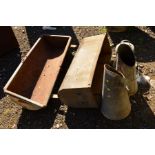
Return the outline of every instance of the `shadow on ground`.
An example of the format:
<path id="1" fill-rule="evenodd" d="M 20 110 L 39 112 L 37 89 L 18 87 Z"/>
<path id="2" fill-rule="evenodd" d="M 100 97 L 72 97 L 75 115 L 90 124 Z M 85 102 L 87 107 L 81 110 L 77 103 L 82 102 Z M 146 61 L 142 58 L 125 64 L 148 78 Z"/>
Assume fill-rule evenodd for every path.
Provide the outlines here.
<path id="1" fill-rule="evenodd" d="M 49 35 L 68 35 L 72 37 L 72 43 L 78 45 L 79 43 L 77 38 L 72 28 L 72 26 L 56 26 L 56 30 L 44 30 L 43 31 L 42 26 L 26 26 L 26 28 L 25 26 L 28 38 L 30 45 L 30 46 L 34 46 L 33 45 L 40 36 L 48 34 Z"/>
<path id="2" fill-rule="evenodd" d="M 68 128 L 75 129 L 152 129 L 150 128 L 154 129 L 155 127 L 155 119 L 154 115 L 147 102 L 142 95 L 141 90 L 139 90 L 137 94 L 131 99 L 132 106 L 132 110 L 129 116 L 126 118 L 120 121 L 113 121 L 105 118 L 98 109 L 91 109 L 93 110 L 87 109 L 76 109 L 70 108 L 69 107 L 68 112 L 66 115 L 66 123 L 68 127 Z M 133 101 L 134 99 L 134 103 Z"/>
<path id="3" fill-rule="evenodd" d="M 48 106 L 46 108 L 36 111 L 32 111 L 24 109 L 22 110 L 22 114 L 20 118 L 19 119 L 17 126 L 17 128 L 22 129 L 48 129 L 52 127 L 56 116 L 58 112 L 60 105 L 60 101 L 57 99 L 50 99 Z"/>
<path id="4" fill-rule="evenodd" d="M 128 31 L 119 33 L 109 32 L 109 35 L 113 42 L 115 47 L 121 40 L 126 40 L 126 39 L 132 42 L 135 46 L 135 55 L 138 62 L 150 62 L 155 61 L 155 53 L 154 55 L 155 47 L 155 39 L 151 38 L 148 34 L 135 27 L 129 27 Z M 155 28 L 154 27 L 150 28 L 155 30 Z"/>
<path id="5" fill-rule="evenodd" d="M 68 113 L 66 115 L 66 123 L 68 127 L 68 128 L 79 129 L 77 128 L 86 129 L 106 128 L 109 129 L 117 129 L 119 128 L 124 129 L 141 128 L 139 129 L 151 128 L 155 128 L 155 119 L 154 114 L 150 108 L 150 107 L 147 101 L 143 96 L 143 93 L 149 89 L 145 90 L 147 88 L 143 88 L 139 86 L 139 90 L 136 95 L 132 98 L 132 110 L 130 114 L 126 119 L 119 121 L 112 121 L 107 119 L 103 116 L 99 110 L 91 109 L 93 110 L 87 109 L 76 109 L 70 108 L 68 109 Z M 112 40 L 115 46 L 122 40 L 126 40 L 126 39 L 132 42 L 135 46 L 135 51 L 136 58 L 138 62 L 150 62 L 155 61 L 155 53 L 154 55 L 155 47 L 155 39 L 151 38 L 150 36 L 139 29 L 135 27 L 130 27 L 128 31 L 119 33 L 109 33 L 110 37 Z"/>
<path id="6" fill-rule="evenodd" d="M 5 95 L 3 89 L 3 88 L 13 73 L 19 64 L 21 60 L 21 58 L 20 49 L 15 49 L 17 50 L 13 50 L 6 54 L 0 57 L 0 99 L 4 97 Z"/>

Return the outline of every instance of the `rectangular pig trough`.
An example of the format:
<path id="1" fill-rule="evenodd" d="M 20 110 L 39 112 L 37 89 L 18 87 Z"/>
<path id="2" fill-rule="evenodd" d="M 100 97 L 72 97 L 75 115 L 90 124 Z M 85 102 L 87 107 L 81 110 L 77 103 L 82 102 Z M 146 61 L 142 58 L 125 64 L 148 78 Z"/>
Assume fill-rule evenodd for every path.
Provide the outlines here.
<path id="1" fill-rule="evenodd" d="M 51 35 L 46 35 L 39 38 L 23 60 L 22 61 L 4 88 L 4 92 L 9 95 L 12 99 L 12 100 L 26 108 L 30 110 L 37 110 L 46 106 L 51 95 L 54 85 L 56 81 L 64 60 L 69 47 L 71 42 L 71 37 L 69 36 Z"/>

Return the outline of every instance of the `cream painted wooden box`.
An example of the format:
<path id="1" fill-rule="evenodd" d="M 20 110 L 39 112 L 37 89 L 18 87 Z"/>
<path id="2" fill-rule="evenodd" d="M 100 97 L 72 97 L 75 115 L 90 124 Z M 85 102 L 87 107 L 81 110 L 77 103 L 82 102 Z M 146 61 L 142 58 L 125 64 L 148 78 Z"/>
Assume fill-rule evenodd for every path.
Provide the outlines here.
<path id="1" fill-rule="evenodd" d="M 101 102 L 102 87 L 104 64 L 109 64 L 111 57 L 111 53 L 112 53 L 107 36 L 106 32 L 105 34 L 88 37 L 83 39 L 80 43 L 80 45 L 76 53 L 61 85 L 59 90 L 58 95 L 62 103 L 63 103 L 71 107 L 78 108 L 97 108 Z"/>

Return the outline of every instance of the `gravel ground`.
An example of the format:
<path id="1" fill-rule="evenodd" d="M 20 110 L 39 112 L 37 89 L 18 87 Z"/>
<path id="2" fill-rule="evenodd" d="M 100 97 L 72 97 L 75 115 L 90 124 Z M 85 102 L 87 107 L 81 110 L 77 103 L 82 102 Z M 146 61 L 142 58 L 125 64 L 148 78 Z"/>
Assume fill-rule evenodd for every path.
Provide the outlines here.
<path id="1" fill-rule="evenodd" d="M 155 111 L 155 89 L 152 87 L 145 87 L 139 86 L 139 90 L 135 96 L 131 98 L 132 108 L 131 114 L 125 119 L 120 121 L 111 121 L 107 119 L 101 114 L 99 109 L 77 109 L 69 108 L 65 105 L 62 105 L 58 99 L 51 99 L 48 104 L 47 108 L 37 111 L 31 111 L 24 109 L 20 106 L 16 104 L 12 103 L 9 97 L 5 95 L 3 91 L 3 87 L 10 77 L 21 60 L 29 50 L 37 39 L 40 36 L 44 34 L 63 34 L 72 36 L 73 40 L 71 42 L 78 45 L 80 40 L 85 37 L 100 34 L 106 31 L 105 30 L 104 27 L 92 26 L 94 27 L 79 27 L 81 26 L 73 27 L 57 27 L 57 30 L 53 31 L 48 31 L 42 30 L 42 27 L 32 27 L 13 27 L 16 37 L 20 45 L 20 51 L 13 51 L 6 55 L 0 58 L 0 128 L 22 128 L 27 129 L 43 128 L 41 129 L 50 128 L 72 128 L 76 129 L 85 128 L 83 129 L 92 128 L 94 129 L 99 128 L 138 128 L 142 129 L 149 128 L 155 128 L 155 119 L 154 115 Z M 109 33 L 108 36 L 113 53 L 115 57 L 115 53 L 114 49 L 117 43 L 119 43 L 123 39 L 127 39 L 131 41 L 135 46 L 136 52 L 136 59 L 141 72 L 146 75 L 150 76 L 151 79 L 155 79 L 155 28 L 143 26 L 144 27 L 131 27 L 127 32 L 119 33 Z M 74 51 L 70 51 L 71 54 Z"/>

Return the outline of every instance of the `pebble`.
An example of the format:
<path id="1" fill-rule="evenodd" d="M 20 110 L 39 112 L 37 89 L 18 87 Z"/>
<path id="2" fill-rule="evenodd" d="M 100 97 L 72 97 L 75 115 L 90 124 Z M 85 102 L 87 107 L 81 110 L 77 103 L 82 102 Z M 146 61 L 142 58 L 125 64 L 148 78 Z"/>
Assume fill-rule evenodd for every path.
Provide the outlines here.
<path id="1" fill-rule="evenodd" d="M 149 99 L 147 96 L 143 98 L 146 99 L 148 102 L 149 100 Z"/>
<path id="2" fill-rule="evenodd" d="M 114 47 L 114 44 L 112 43 L 109 45 L 112 47 Z"/>
<path id="3" fill-rule="evenodd" d="M 58 124 L 56 124 L 56 128 L 59 128 L 61 126 Z"/>
<path id="4" fill-rule="evenodd" d="M 12 129 L 16 128 L 16 124 L 13 124 L 12 128 L 14 128 Z"/>
<path id="5" fill-rule="evenodd" d="M 148 31 L 149 30 L 145 30 L 143 31 L 147 33 Z"/>
<path id="6" fill-rule="evenodd" d="M 72 55 L 75 56 L 76 52 L 72 52 Z"/>
<path id="7" fill-rule="evenodd" d="M 153 73 L 153 72 L 150 68 L 149 73 Z"/>
<path id="8" fill-rule="evenodd" d="M 25 30 L 22 30 L 23 33 L 25 33 Z"/>
<path id="9" fill-rule="evenodd" d="M 154 97 L 152 95 L 148 95 L 147 97 L 149 101 Z"/>
<path id="10" fill-rule="evenodd" d="M 144 76 L 146 75 L 142 76 L 148 81 L 150 81 L 150 77 L 148 76 Z"/>
<path id="11" fill-rule="evenodd" d="M 54 27 L 48 26 L 43 26 L 42 29 L 45 30 L 56 30 L 58 28 Z"/>
<path id="12" fill-rule="evenodd" d="M 70 47 L 73 48 L 77 48 L 77 45 L 72 44 Z"/>
<path id="13" fill-rule="evenodd" d="M 141 64 L 137 65 L 141 68 L 143 68 L 145 66 Z"/>
<path id="14" fill-rule="evenodd" d="M 148 95 L 149 93 L 149 91 L 148 91 L 144 93 L 144 95 Z"/>
<path id="15" fill-rule="evenodd" d="M 149 83 L 150 79 L 150 77 L 145 75 L 139 75 L 141 76 L 137 76 L 137 82 L 142 84 L 143 85 L 147 85 L 145 84 Z"/>
<path id="16" fill-rule="evenodd" d="M 150 80 L 150 84 L 154 89 L 155 87 L 155 80 Z"/>
<path id="17" fill-rule="evenodd" d="M 111 56 L 114 58 L 116 58 L 116 55 L 114 54 Z"/>
<path id="18" fill-rule="evenodd" d="M 136 101 L 135 100 L 131 100 L 133 104 L 136 104 Z"/>

